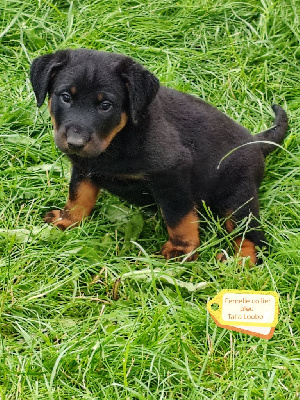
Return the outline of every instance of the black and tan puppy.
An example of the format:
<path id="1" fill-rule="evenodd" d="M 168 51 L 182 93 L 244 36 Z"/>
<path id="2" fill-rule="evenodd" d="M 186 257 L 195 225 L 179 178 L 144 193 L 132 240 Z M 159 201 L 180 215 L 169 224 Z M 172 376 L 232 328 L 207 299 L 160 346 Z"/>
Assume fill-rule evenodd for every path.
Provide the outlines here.
<path id="1" fill-rule="evenodd" d="M 59 51 L 39 57 L 33 61 L 31 69 L 31 80 L 39 108 L 43 103 L 47 94 L 54 127 L 56 145 L 70 158 L 73 167 L 68 200 L 65 209 L 50 211 L 44 219 L 62 229 L 76 224 L 91 213 L 101 187 L 136 205 L 147 205 L 156 202 L 160 208 L 168 229 L 169 239 L 163 247 L 162 254 L 168 259 L 193 252 L 188 259 L 195 259 L 195 249 L 199 246 L 197 206 L 204 202 L 226 219 L 226 228 L 231 233 L 236 223 L 251 215 L 245 237 L 235 237 L 235 252 L 242 256 L 249 256 L 253 264 L 257 261 L 255 246 L 261 247 L 265 242 L 264 235 L 259 226 L 258 188 L 264 172 L 264 157 L 277 147 L 269 143 L 258 143 L 262 141 L 281 142 L 287 129 L 287 115 L 280 106 L 273 106 L 275 113 L 275 123 L 272 128 L 255 136 L 212 106 L 195 97 L 159 85 L 158 79 L 134 60 L 122 55 L 83 49 Z M 227 157 L 219 164 L 223 157 L 229 153 Z"/>

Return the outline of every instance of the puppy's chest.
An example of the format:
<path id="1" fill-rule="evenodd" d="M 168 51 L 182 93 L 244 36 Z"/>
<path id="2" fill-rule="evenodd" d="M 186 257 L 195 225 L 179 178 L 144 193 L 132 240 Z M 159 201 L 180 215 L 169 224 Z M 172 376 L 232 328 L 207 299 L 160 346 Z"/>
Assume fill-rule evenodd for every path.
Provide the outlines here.
<path id="1" fill-rule="evenodd" d="M 109 155 L 95 159 L 84 160 L 80 160 L 80 162 L 75 164 L 77 168 L 81 171 L 81 174 L 91 179 L 102 179 L 111 181 L 112 180 L 131 180 L 135 181 L 144 179 L 149 168 L 146 160 L 141 157 L 115 157 Z"/>
<path id="2" fill-rule="evenodd" d="M 91 180 L 95 182 L 98 186 L 118 195 L 122 195 L 122 193 L 132 189 L 133 188 L 145 188 L 149 187 L 151 180 L 148 174 L 144 172 L 128 173 L 124 173 L 106 174 L 92 174 L 90 177 Z"/>

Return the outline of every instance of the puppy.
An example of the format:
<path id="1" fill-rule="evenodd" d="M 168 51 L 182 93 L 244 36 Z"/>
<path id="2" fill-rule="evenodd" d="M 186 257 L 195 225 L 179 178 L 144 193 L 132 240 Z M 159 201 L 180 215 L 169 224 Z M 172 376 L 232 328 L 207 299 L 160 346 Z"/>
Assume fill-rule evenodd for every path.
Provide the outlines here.
<path id="1" fill-rule="evenodd" d="M 78 223 L 92 212 L 101 187 L 140 207 L 157 202 L 167 226 L 169 239 L 162 248 L 162 254 L 168 259 L 186 255 L 188 260 L 194 260 L 199 243 L 197 207 L 204 202 L 226 220 L 225 225 L 228 232 L 232 232 L 238 222 L 249 216 L 248 229 L 243 237 L 238 236 L 234 239 L 236 255 L 248 257 L 254 265 L 257 261 L 256 247 L 262 247 L 265 243 L 265 238 L 259 224 L 258 188 L 263 176 L 265 156 L 276 148 L 271 142 L 281 143 L 288 127 L 286 112 L 280 107 L 274 104 L 275 122 L 273 127 L 255 136 L 214 107 L 195 97 L 159 85 L 158 78 L 132 59 L 123 55 L 84 49 L 59 51 L 39 57 L 32 62 L 30 77 L 39 108 L 48 94 L 56 144 L 70 159 L 73 167 L 67 204 L 63 210 L 54 210 L 46 214 L 45 220 L 63 230 Z"/>

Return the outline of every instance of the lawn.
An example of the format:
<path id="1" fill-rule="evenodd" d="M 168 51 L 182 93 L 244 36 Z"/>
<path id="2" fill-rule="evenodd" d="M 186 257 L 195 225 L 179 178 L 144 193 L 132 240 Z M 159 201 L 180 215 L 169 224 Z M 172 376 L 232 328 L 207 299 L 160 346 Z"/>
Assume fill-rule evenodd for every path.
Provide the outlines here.
<path id="1" fill-rule="evenodd" d="M 94 399 L 299 399 L 299 313 L 300 217 L 300 87 L 299 4 L 294 0 L 248 0 L 241 2 L 230 0 L 98 0 L 66 1 L 34 0 L 27 2 L 16 0 L 0 0 L 0 140 L 1 154 L 0 177 L 0 311 L 0 399 Z M 255 133 L 273 125 L 272 103 L 278 103 L 286 109 L 289 117 L 289 130 L 283 145 L 267 158 L 264 182 L 260 189 L 261 221 L 271 246 L 263 256 L 263 263 L 253 268 L 238 264 L 233 257 L 232 241 L 220 221 L 205 206 L 199 215 L 201 243 L 198 260 L 193 262 L 166 261 L 158 253 L 167 236 L 165 226 L 159 214 L 136 208 L 105 192 L 100 196 L 93 215 L 78 228 L 62 232 L 43 223 L 43 215 L 52 208 L 63 207 L 67 196 L 70 167 L 68 160 L 55 147 L 47 105 L 37 110 L 28 75 L 30 63 L 37 56 L 59 49 L 84 47 L 127 54 L 143 64 L 159 77 L 162 84 L 203 98 Z M 276 291 L 281 295 L 279 321 L 272 339 L 266 340 L 217 327 L 205 308 L 207 301 L 224 289 Z M 223 248 L 231 255 L 226 263 L 217 262 L 216 255 Z M 206 282 L 204 287 L 189 291 L 186 284 Z M 150 274 L 136 274 L 143 269 L 151 270 Z M 168 283 L 162 275 L 176 278 Z"/>

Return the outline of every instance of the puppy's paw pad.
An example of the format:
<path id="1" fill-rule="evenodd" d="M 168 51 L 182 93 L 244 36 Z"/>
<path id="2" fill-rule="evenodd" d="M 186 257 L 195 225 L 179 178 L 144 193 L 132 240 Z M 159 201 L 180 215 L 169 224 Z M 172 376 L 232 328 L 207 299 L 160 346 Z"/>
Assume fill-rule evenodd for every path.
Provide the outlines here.
<path id="1" fill-rule="evenodd" d="M 196 246 L 187 245 L 177 246 L 173 245 L 171 241 L 170 240 L 164 244 L 161 252 L 162 254 L 167 260 L 172 259 L 177 259 L 188 254 L 196 248 L 198 247 Z M 194 253 L 187 258 L 186 261 L 192 261 L 196 260 L 198 256 L 196 255 L 198 254 Z"/>
<path id="2" fill-rule="evenodd" d="M 60 210 L 53 210 L 51 211 L 46 213 L 45 218 L 44 216 L 44 221 L 49 224 L 52 224 L 57 227 L 61 230 L 64 231 L 74 223 L 70 219 L 66 218 L 65 212 Z"/>
<path id="3" fill-rule="evenodd" d="M 55 223 L 57 221 L 62 219 L 62 211 L 60 210 L 53 210 L 48 212 L 47 212 L 44 217 L 44 221 L 49 224 L 51 223 Z"/>

